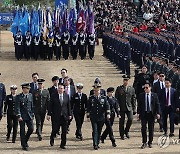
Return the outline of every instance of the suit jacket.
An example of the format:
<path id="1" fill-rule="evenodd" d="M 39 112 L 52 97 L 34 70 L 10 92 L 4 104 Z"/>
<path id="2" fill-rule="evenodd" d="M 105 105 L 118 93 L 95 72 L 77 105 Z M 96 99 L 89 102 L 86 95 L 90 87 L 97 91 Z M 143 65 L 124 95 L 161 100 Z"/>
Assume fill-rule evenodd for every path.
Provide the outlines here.
<path id="1" fill-rule="evenodd" d="M 171 106 L 174 112 L 175 112 L 178 107 L 179 109 L 180 104 L 179 106 L 179 100 L 178 99 L 176 90 L 174 88 L 170 88 L 170 92 Z M 161 110 L 164 111 L 166 104 L 166 88 L 165 88 L 161 90 L 160 97 L 161 99 L 160 100 Z"/>
<path id="2" fill-rule="evenodd" d="M 30 91 L 28 92 L 32 93 L 36 90 L 34 84 L 34 82 L 31 82 L 30 85 Z"/>
<path id="3" fill-rule="evenodd" d="M 71 107 L 73 111 L 73 114 L 85 113 L 85 112 L 87 109 L 87 95 L 83 93 L 82 92 L 81 100 L 78 93 L 75 93 L 72 98 L 71 101 Z"/>
<path id="4" fill-rule="evenodd" d="M 42 92 L 38 89 L 39 90 L 34 91 L 33 96 L 34 108 L 34 112 L 37 113 L 43 113 L 45 114 L 49 103 L 50 101 L 50 95 L 48 90 L 47 89 L 43 89 Z"/>
<path id="5" fill-rule="evenodd" d="M 16 100 L 15 107 L 16 115 L 19 117 L 17 118 L 22 117 L 23 120 L 30 120 L 30 119 L 32 120 L 34 116 L 34 110 L 33 101 L 33 97 L 31 93 L 28 94 L 28 96 L 27 101 L 23 93 L 19 93 L 21 94 L 17 95 L 16 99 L 15 102 Z"/>
<path id="6" fill-rule="evenodd" d="M 160 98 L 161 89 L 160 82 L 161 81 L 157 81 L 153 86 L 153 90 L 152 91 L 158 95 L 158 98 Z"/>
<path id="7" fill-rule="evenodd" d="M 6 92 L 5 85 L 2 83 L 0 83 L 0 120 L 2 116 L 3 102 L 4 101 L 5 101 L 6 96 Z"/>
<path id="8" fill-rule="evenodd" d="M 128 86 L 127 89 L 127 91 L 125 91 L 125 89 L 123 85 L 122 86 L 118 86 L 115 93 L 115 97 L 117 98 L 119 104 L 120 110 L 121 111 L 131 111 L 136 112 L 136 97 L 134 88 L 132 86 Z"/>
<path id="9" fill-rule="evenodd" d="M 49 88 L 48 88 L 50 96 L 50 98 L 53 94 L 54 93 L 58 93 L 56 88 L 53 86 Z"/>
<path id="10" fill-rule="evenodd" d="M 63 78 L 60 78 L 59 81 L 60 84 L 64 85 L 64 81 Z M 74 83 L 72 78 L 70 78 L 70 85 L 74 86 Z"/>
<path id="11" fill-rule="evenodd" d="M 71 99 L 76 92 L 75 87 L 71 85 L 70 86 L 70 96 L 69 97 L 71 102 Z M 66 90 L 66 87 L 65 88 Z"/>
<path id="12" fill-rule="evenodd" d="M 7 95 L 5 101 L 4 109 L 4 113 L 7 113 L 9 115 L 16 115 L 15 109 L 15 105 L 16 95 L 15 98 L 12 96 L 12 94 L 9 95 Z"/>
<path id="13" fill-rule="evenodd" d="M 59 99 L 59 95 L 58 93 L 54 93 L 53 95 L 52 93 L 52 96 L 50 100 L 50 102 L 48 106 L 48 115 L 50 115 L 52 120 L 55 121 L 59 121 L 62 115 L 65 119 L 66 120 L 67 120 L 70 118 L 68 117 L 72 115 L 71 111 L 71 107 L 69 97 L 68 95 L 64 93 L 63 96 L 63 102 L 62 106 Z"/>
<path id="14" fill-rule="evenodd" d="M 155 114 L 160 114 L 160 106 L 158 97 L 156 93 L 152 92 L 151 93 L 151 104 L 150 102 L 151 106 L 151 110 L 154 117 L 157 115 Z M 143 118 L 145 116 L 146 108 L 145 92 L 144 92 L 142 93 L 141 93 L 139 97 L 138 104 L 137 112 L 140 116 L 140 118 Z"/>

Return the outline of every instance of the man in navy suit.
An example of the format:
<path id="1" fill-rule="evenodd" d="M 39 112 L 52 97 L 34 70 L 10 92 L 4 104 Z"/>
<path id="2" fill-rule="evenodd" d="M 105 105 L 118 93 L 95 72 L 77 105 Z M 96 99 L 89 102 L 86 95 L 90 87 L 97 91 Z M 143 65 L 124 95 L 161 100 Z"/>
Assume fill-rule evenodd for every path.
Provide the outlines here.
<path id="1" fill-rule="evenodd" d="M 154 122 L 156 115 L 158 120 L 160 117 L 160 106 L 157 94 L 153 92 L 151 92 L 151 85 L 148 81 L 148 83 L 145 83 L 144 88 L 144 92 L 140 94 L 138 102 L 138 106 L 137 110 L 138 116 L 141 120 L 141 125 L 142 141 L 143 143 L 141 147 L 143 150 L 147 145 L 147 129 L 146 125 L 148 124 L 149 135 L 149 139 L 148 144 L 149 148 L 152 148 L 153 135 L 154 131 Z"/>
<path id="2" fill-rule="evenodd" d="M 34 73 L 33 72 L 32 77 L 33 82 L 30 83 L 30 91 L 28 92 L 32 93 L 38 89 L 38 84 L 37 79 L 38 81 L 39 77 L 38 73 Z"/>
<path id="3" fill-rule="evenodd" d="M 160 102 L 162 112 L 163 120 L 163 128 L 166 136 L 167 134 L 167 120 L 169 114 L 170 120 L 170 132 L 169 136 L 171 137 L 174 136 L 174 113 L 177 111 L 179 111 L 179 103 L 176 90 L 175 89 L 171 87 L 171 80 L 167 78 L 165 80 L 165 88 L 161 90 L 160 99 L 161 97 Z"/>
<path id="4" fill-rule="evenodd" d="M 64 79 L 64 82 L 65 92 L 69 97 L 70 102 L 71 101 L 72 95 L 73 97 L 76 92 L 75 87 L 72 85 L 70 85 L 71 80 L 70 79 L 67 75 Z M 73 119 L 69 119 L 68 123 L 68 127 L 67 131 L 68 129 L 67 134 L 70 129 L 69 128 L 69 127 L 72 120 Z"/>
<path id="5" fill-rule="evenodd" d="M 161 90 L 165 87 L 165 74 L 162 72 L 160 72 L 159 75 L 159 79 L 153 86 L 153 92 L 157 94 L 160 101 L 161 97 L 160 99 Z M 159 120 L 158 118 L 158 122 L 160 127 L 160 132 L 163 132 L 163 125 L 162 116 L 161 116 Z M 162 115 L 162 113 L 160 114 Z"/>
<path id="6" fill-rule="evenodd" d="M 64 94 L 64 87 L 63 85 L 59 85 L 58 87 L 58 91 L 57 93 L 53 93 L 48 106 L 48 113 L 47 120 L 50 120 L 51 118 L 52 124 L 52 130 L 50 140 L 50 145 L 53 146 L 54 144 L 54 139 L 56 135 L 56 134 L 59 130 L 61 125 L 62 130 L 61 137 L 61 142 L 60 147 L 61 149 L 65 149 L 66 141 L 66 134 L 67 130 L 68 120 L 71 119 L 71 110 L 70 101 L 68 96 L 65 92 Z"/>

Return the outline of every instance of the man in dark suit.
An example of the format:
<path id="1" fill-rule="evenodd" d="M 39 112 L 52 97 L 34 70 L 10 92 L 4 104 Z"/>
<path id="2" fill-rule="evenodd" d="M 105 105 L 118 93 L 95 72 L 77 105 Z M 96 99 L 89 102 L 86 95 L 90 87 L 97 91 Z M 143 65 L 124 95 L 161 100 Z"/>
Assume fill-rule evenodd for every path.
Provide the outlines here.
<path id="1" fill-rule="evenodd" d="M 120 115 L 121 117 L 119 122 L 119 126 L 120 136 L 122 140 L 124 140 L 124 136 L 125 134 L 127 138 L 130 138 L 129 133 L 130 128 L 132 124 L 133 119 L 133 115 L 137 114 L 136 113 L 136 98 L 135 91 L 133 87 L 129 85 L 129 80 L 130 78 L 126 75 L 124 75 L 123 78 L 123 85 L 117 87 L 116 91 L 115 96 L 117 99 L 119 104 L 120 110 Z M 128 119 L 126 124 L 126 128 L 124 128 L 125 119 L 125 115 L 127 115 L 127 119 Z"/>
<path id="2" fill-rule="evenodd" d="M 169 136 L 171 137 L 174 136 L 174 113 L 179 111 L 179 101 L 177 95 L 177 93 L 175 89 L 171 87 L 171 80 L 167 78 L 165 80 L 165 88 L 161 90 L 160 99 L 161 97 L 160 102 L 162 112 L 163 120 L 163 127 L 165 135 L 167 135 L 167 120 L 169 114 L 170 122 L 170 132 Z"/>
<path id="3" fill-rule="evenodd" d="M 67 75 L 64 79 L 64 82 L 65 92 L 69 97 L 70 102 L 72 97 L 76 92 L 75 87 L 72 85 L 70 85 L 70 81 L 71 81 L 69 77 Z M 69 119 L 68 123 L 67 134 L 69 132 L 70 128 L 69 127 L 71 123 L 72 119 Z"/>
<path id="4" fill-rule="evenodd" d="M 71 119 L 71 109 L 69 97 L 68 95 L 64 93 L 64 87 L 63 85 L 59 85 L 58 88 L 58 93 L 54 93 L 51 98 L 48 107 L 48 113 L 47 120 L 50 120 L 51 117 L 52 125 L 52 130 L 50 138 L 50 145 L 53 146 L 54 144 L 54 137 L 55 137 L 57 132 L 59 131 L 61 125 L 62 130 L 61 133 L 61 142 L 60 147 L 61 149 L 65 149 L 66 141 L 66 136 L 67 130 L 68 120 Z"/>
<path id="5" fill-rule="evenodd" d="M 42 139 L 42 131 L 45 117 L 47 109 L 50 99 L 50 95 L 48 90 L 44 88 L 44 84 L 42 83 L 46 80 L 42 79 L 39 79 L 37 80 L 38 84 L 38 88 L 33 94 L 34 110 L 36 122 L 36 133 L 40 142 Z"/>
<path id="6" fill-rule="evenodd" d="M 159 75 L 159 79 L 153 86 L 153 90 L 152 91 L 158 95 L 159 101 L 161 99 L 160 96 L 161 91 L 165 86 L 165 74 L 162 72 L 160 72 Z M 161 115 L 159 120 L 158 118 L 158 122 L 160 127 L 160 132 L 163 132 L 163 124 L 162 117 Z M 159 114 L 162 115 L 162 114 L 163 113 Z"/>
<path id="7" fill-rule="evenodd" d="M 141 147 L 143 150 L 147 145 L 147 129 L 146 125 L 148 124 L 149 135 L 149 139 L 148 144 L 149 148 L 152 148 L 153 135 L 154 131 L 154 122 L 156 115 L 158 120 L 160 117 L 160 106 L 157 94 L 153 92 L 151 92 L 151 85 L 148 81 L 148 83 L 145 83 L 144 88 L 144 92 L 140 94 L 138 102 L 138 106 L 137 110 L 138 116 L 141 120 L 141 127 L 142 139 L 142 143 L 143 143 Z"/>
<path id="8" fill-rule="evenodd" d="M 77 86 L 77 93 L 74 94 L 71 100 L 71 107 L 73 111 L 73 113 L 76 123 L 76 132 L 75 134 L 77 139 L 78 139 L 82 140 L 83 138 L 81 129 L 83 124 L 84 120 L 85 113 L 87 109 L 87 95 L 82 92 L 83 86 L 83 84 L 81 83 L 77 83 L 76 88 Z"/>
<path id="9" fill-rule="evenodd" d="M 61 73 L 62 77 L 59 79 L 59 83 L 63 85 L 64 85 L 64 78 L 68 76 L 67 73 L 68 72 L 67 69 L 63 68 L 61 71 Z M 70 85 L 73 85 L 74 87 L 74 83 L 72 78 L 70 78 Z"/>
<path id="10" fill-rule="evenodd" d="M 49 88 L 48 88 L 50 96 L 50 97 L 54 94 L 52 93 L 57 93 L 58 86 L 59 82 L 59 77 L 58 76 L 54 76 L 53 78 L 52 76 L 52 80 L 53 86 Z"/>
<path id="11" fill-rule="evenodd" d="M 2 115 L 3 111 L 2 113 L 3 107 L 3 103 L 5 100 L 6 96 L 6 92 L 5 85 L 2 83 L 0 83 L 0 121 L 2 118 L 3 113 Z M 0 74 L 1 76 L 1 72 Z"/>
<path id="12" fill-rule="evenodd" d="M 75 87 L 71 85 L 70 86 L 70 81 L 71 81 L 69 77 L 67 75 L 64 79 L 65 93 L 69 95 L 69 96 L 70 101 L 72 97 L 76 92 Z"/>
<path id="13" fill-rule="evenodd" d="M 15 106 L 16 115 L 17 115 L 20 126 L 20 131 L 21 145 L 23 150 L 28 151 L 28 141 L 30 137 L 30 136 L 33 132 L 34 129 L 33 124 L 34 111 L 33 110 L 33 97 L 31 93 L 29 93 L 30 88 L 30 84 L 29 83 L 25 83 L 20 86 L 22 86 L 22 90 L 23 92 L 18 95 L 17 94 Z M 25 133 L 25 124 L 26 124 L 28 128 L 27 133 Z"/>
<path id="14" fill-rule="evenodd" d="M 18 122 L 18 121 L 15 110 L 15 102 L 17 94 L 16 95 L 17 91 L 17 86 L 15 85 L 11 85 L 10 88 L 11 94 L 6 96 L 4 110 L 4 115 L 5 117 L 7 113 L 7 135 L 6 140 L 9 141 L 10 136 L 12 128 L 13 128 L 12 144 L 13 143 L 15 143 L 17 134 Z"/>
<path id="15" fill-rule="evenodd" d="M 38 81 L 39 77 L 38 73 L 34 73 L 33 72 L 32 77 L 33 82 L 30 83 L 30 91 L 28 92 L 32 93 L 36 90 L 38 89 L 38 84 L 37 79 Z"/>

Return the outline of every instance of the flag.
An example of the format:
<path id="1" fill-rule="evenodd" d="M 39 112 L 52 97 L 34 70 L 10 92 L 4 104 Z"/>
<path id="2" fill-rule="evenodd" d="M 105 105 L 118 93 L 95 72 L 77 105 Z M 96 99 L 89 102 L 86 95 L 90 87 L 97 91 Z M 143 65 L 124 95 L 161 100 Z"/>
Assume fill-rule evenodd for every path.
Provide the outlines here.
<path id="1" fill-rule="evenodd" d="M 88 20 L 88 27 L 87 27 L 89 35 L 90 34 L 94 34 L 95 33 L 94 22 L 94 17 L 93 8 L 92 10 L 89 6 Z"/>
<path id="2" fill-rule="evenodd" d="M 76 24 L 77 18 L 76 9 L 74 8 L 72 8 L 69 14 L 69 31 L 72 36 L 74 36 L 76 33 Z"/>
<path id="3" fill-rule="evenodd" d="M 78 16 L 77 21 L 76 28 L 78 33 L 79 32 L 82 30 L 84 30 L 85 26 L 85 20 L 84 11 L 85 10 L 81 9 Z"/>
<path id="4" fill-rule="evenodd" d="M 11 26 L 11 31 L 15 36 L 18 30 L 19 22 L 19 10 L 17 10 L 16 13 L 15 17 Z"/>
<path id="5" fill-rule="evenodd" d="M 27 10 L 25 10 L 24 13 L 24 17 L 22 17 L 22 19 L 20 21 L 19 28 L 21 31 L 23 36 L 25 36 L 26 33 L 29 29 L 29 15 Z"/>

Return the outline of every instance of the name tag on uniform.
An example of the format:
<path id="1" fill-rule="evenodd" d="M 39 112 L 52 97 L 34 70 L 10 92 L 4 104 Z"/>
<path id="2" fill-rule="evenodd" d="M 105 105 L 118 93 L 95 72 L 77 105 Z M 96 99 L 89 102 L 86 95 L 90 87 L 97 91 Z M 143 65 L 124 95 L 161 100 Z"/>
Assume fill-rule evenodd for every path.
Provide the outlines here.
<path id="1" fill-rule="evenodd" d="M 9 101 L 12 101 L 14 99 L 10 98 L 9 97 Z"/>
<path id="2" fill-rule="evenodd" d="M 80 99 L 77 97 L 75 97 L 75 99 Z"/>

